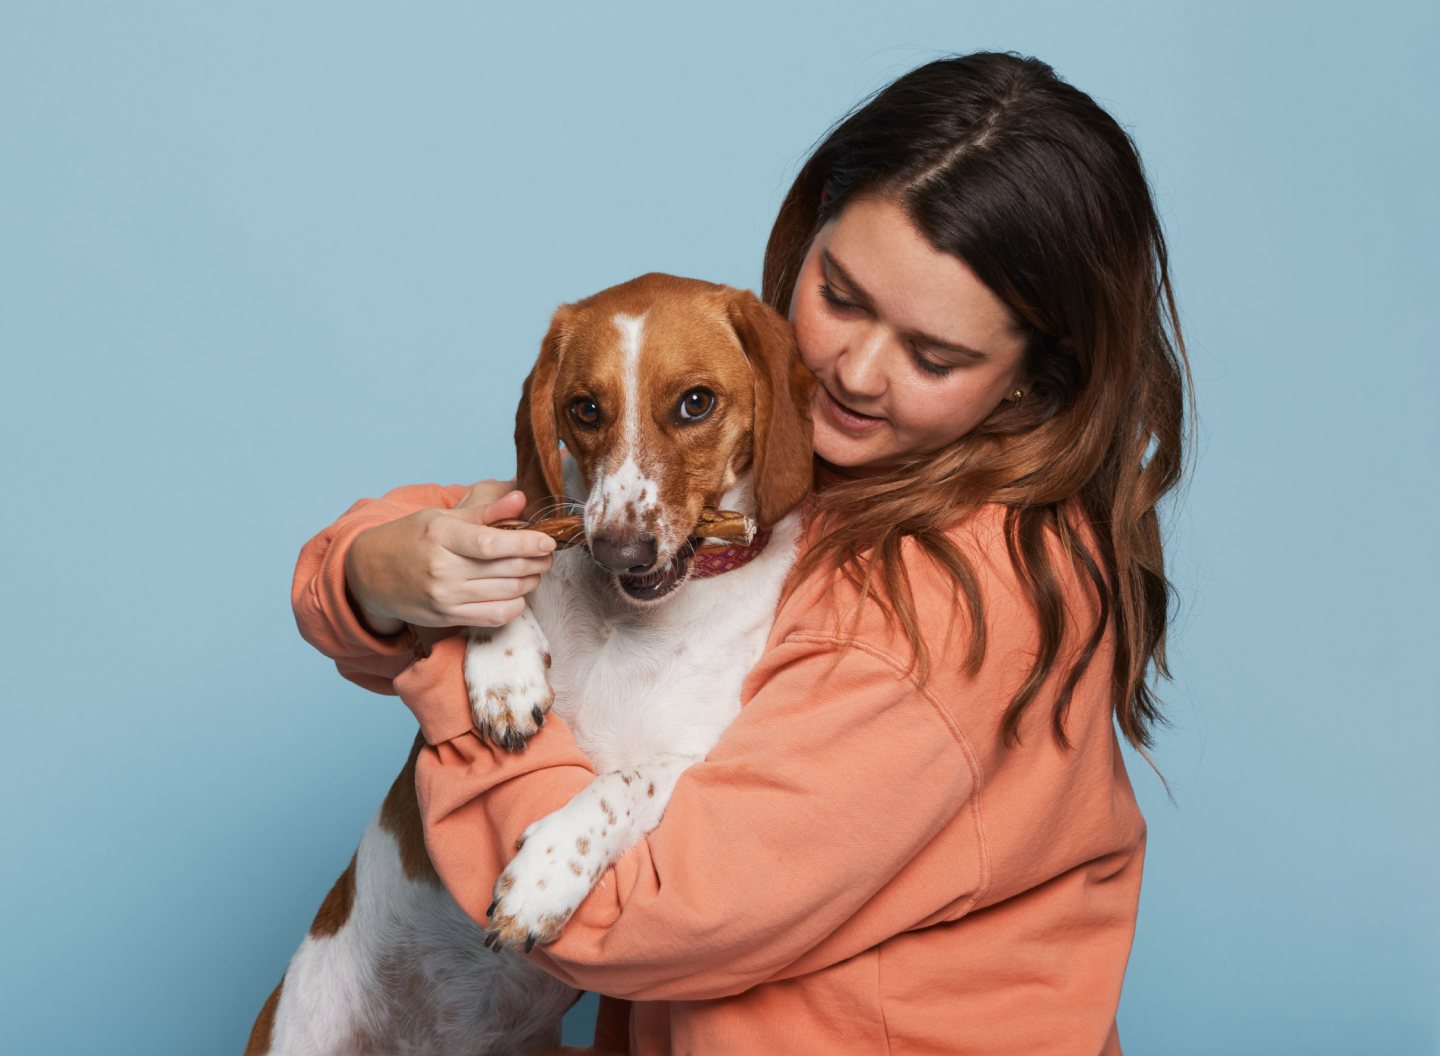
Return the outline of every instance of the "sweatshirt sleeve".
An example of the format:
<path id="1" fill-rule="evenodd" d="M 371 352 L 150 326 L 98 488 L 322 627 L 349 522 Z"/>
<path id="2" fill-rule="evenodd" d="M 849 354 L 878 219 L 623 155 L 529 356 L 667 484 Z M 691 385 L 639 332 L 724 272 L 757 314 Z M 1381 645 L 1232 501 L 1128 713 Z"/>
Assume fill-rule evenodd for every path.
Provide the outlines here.
<path id="1" fill-rule="evenodd" d="M 913 859 L 928 852 L 935 833 L 974 807 L 978 784 L 973 756 L 949 712 L 915 682 L 894 656 L 860 639 L 838 656 L 839 640 L 829 634 L 792 631 L 770 648 L 746 681 L 746 706 L 707 758 L 682 774 L 661 824 L 607 872 L 554 944 L 531 954 L 550 971 L 578 987 L 638 1000 L 708 999 L 741 992 L 760 982 L 801 975 L 846 959 L 902 931 L 964 912 L 984 889 L 986 866 L 978 826 L 971 846 L 945 863 L 946 885 L 918 893 L 901 874 Z M 498 752 L 469 732 L 421 753 L 417 781 L 431 855 L 446 885 L 469 914 L 483 921 L 495 878 L 514 852 L 514 839 L 526 826 L 568 801 L 593 775 L 567 728 L 555 718 L 518 754 Z M 454 669 L 429 681 L 458 681 L 461 646 L 442 642 L 424 664 Z"/>
<path id="2" fill-rule="evenodd" d="M 292 606 L 301 636 L 335 663 L 342 676 L 376 693 L 395 694 L 393 680 L 414 658 L 416 640 L 410 630 L 382 638 L 371 633 L 354 609 L 345 582 L 345 564 L 350 545 L 361 532 L 426 508 L 453 508 L 469 490 L 464 486 L 427 484 L 398 488 L 377 499 L 360 499 L 333 524 L 310 540 L 300 553 L 292 583 Z"/>

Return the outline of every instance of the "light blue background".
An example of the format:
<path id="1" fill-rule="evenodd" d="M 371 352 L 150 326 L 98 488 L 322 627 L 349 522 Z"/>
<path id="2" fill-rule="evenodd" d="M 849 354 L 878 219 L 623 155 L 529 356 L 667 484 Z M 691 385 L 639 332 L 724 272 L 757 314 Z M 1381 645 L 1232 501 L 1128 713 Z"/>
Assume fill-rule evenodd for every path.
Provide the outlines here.
<path id="1" fill-rule="evenodd" d="M 554 305 L 654 268 L 754 287 L 770 220 L 806 148 L 852 103 L 910 66 L 940 53 L 998 47 L 1040 55 L 1109 108 L 1138 138 L 1167 222 L 1201 404 L 1196 476 L 1169 539 L 1184 608 L 1175 633 L 1174 727 L 1155 752 L 1176 803 L 1139 759 L 1130 766 L 1152 833 L 1139 929 L 1119 1019 L 1127 1054 L 1436 1054 L 1440 998 L 1440 732 L 1435 675 L 1440 183 L 1434 3 L 369 4 L 30 4 L 0 6 L 0 496 L 0 671 L 0 1051 L 21 1054 L 238 1054 L 257 1012 L 404 756 L 414 725 L 399 704 L 347 684 L 294 633 L 287 588 L 298 547 L 355 499 L 410 481 L 464 481 L 511 471 L 510 425 L 518 388 Z"/>

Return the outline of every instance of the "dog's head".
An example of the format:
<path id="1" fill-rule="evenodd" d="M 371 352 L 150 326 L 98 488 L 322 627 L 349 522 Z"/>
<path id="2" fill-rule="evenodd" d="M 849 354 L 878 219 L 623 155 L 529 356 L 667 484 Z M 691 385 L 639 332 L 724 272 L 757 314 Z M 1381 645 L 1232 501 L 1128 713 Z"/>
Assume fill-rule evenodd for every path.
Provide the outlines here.
<path id="1" fill-rule="evenodd" d="M 763 530 L 778 521 L 802 502 L 812 483 L 810 401 L 815 379 L 801 363 L 790 324 L 748 291 L 660 274 L 649 274 L 558 309 L 524 389 L 516 426 L 518 478 L 528 502 L 527 516 L 534 517 L 566 501 L 559 447 L 561 440 L 576 460 L 585 493 L 584 522 L 594 560 L 616 573 L 620 587 L 637 602 L 665 596 L 685 578 L 693 533 L 704 506 L 716 506 L 742 473 L 752 472 L 756 519 Z"/>

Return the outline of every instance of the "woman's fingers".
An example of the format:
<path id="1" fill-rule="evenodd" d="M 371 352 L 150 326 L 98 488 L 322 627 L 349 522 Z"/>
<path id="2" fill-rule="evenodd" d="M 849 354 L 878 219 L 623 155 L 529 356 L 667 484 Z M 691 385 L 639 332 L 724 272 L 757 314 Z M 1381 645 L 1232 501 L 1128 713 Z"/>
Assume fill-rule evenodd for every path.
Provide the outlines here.
<path id="1" fill-rule="evenodd" d="M 487 602 L 500 600 L 521 599 L 540 585 L 540 575 L 535 575 L 511 578 L 479 578 L 463 581 L 455 586 L 446 602 L 446 608 L 450 611 L 458 611 L 463 606 L 479 602 Z"/>
<path id="2" fill-rule="evenodd" d="M 460 625 L 480 627 L 497 627 L 507 623 L 516 618 L 524 611 L 525 603 L 523 598 L 516 599 L 478 603 L 458 607 L 454 622 Z"/>
<path id="3" fill-rule="evenodd" d="M 487 524 L 495 520 L 522 517 L 526 503 L 523 492 L 516 490 L 509 490 L 495 497 L 492 501 L 482 503 L 481 499 L 493 493 L 492 489 L 477 491 L 483 485 L 475 485 L 466 497 L 449 512 L 470 522 L 480 524 Z"/>
<path id="4" fill-rule="evenodd" d="M 474 525 L 452 518 L 438 541 L 448 550 L 462 557 L 483 561 L 498 561 L 513 558 L 537 558 L 547 556 L 555 551 L 555 541 L 542 533 L 532 531 L 497 529 L 482 525 Z"/>
<path id="5" fill-rule="evenodd" d="M 550 570 L 555 541 L 538 532 L 492 529 L 487 522 L 523 513 L 525 497 L 506 482 L 483 482 L 474 486 L 466 501 L 497 497 L 492 501 L 457 510 L 428 509 L 362 532 L 351 544 L 346 561 L 346 582 L 364 620 L 378 634 L 394 633 L 402 622 L 418 626 L 440 627 L 456 625 L 497 626 L 517 617 L 524 607 L 523 596 L 537 588 L 542 574 Z"/>
<path id="6" fill-rule="evenodd" d="M 524 608 L 524 596 L 539 587 L 540 574 L 515 577 L 488 577 L 465 579 L 455 575 L 442 576 L 432 583 L 422 603 L 423 611 L 417 612 L 408 622 L 430 626 L 470 625 L 495 626 L 492 615 L 487 612 L 483 622 L 475 622 L 476 613 L 482 611 L 484 606 L 506 603 L 506 611 L 516 615 Z"/>
<path id="7" fill-rule="evenodd" d="M 520 615 L 526 604 L 524 595 L 539 585 L 537 576 L 516 580 L 472 580 L 473 588 L 429 599 L 428 603 L 417 607 L 408 614 L 407 622 L 418 627 L 438 627 L 461 626 L 493 627 L 506 623 Z"/>
<path id="8" fill-rule="evenodd" d="M 553 559 L 549 554 L 541 557 L 527 557 L 505 558 L 489 561 L 466 558 L 455 558 L 456 573 L 465 580 L 488 578 L 516 578 L 541 575 L 551 570 Z"/>
<path id="9" fill-rule="evenodd" d="M 454 508 L 458 510 L 487 506 L 516 491 L 516 480 L 498 481 L 492 479 L 479 482 L 471 486 L 466 495 Z M 519 514 L 505 514 L 502 516 L 519 516 Z M 523 496 L 521 500 L 523 510 Z"/>

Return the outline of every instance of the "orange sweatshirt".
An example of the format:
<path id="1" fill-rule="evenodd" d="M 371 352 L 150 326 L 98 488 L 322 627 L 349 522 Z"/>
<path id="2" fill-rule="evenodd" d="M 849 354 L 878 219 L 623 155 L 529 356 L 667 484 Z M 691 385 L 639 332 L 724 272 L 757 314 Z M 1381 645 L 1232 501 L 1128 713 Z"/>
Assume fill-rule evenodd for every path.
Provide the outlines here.
<path id="1" fill-rule="evenodd" d="M 909 568 L 932 659 L 932 676 L 922 688 L 908 672 L 909 646 L 874 604 L 867 605 L 850 649 L 842 651 L 841 621 L 856 592 L 828 577 L 802 582 L 780 608 L 766 652 L 745 683 L 742 712 L 707 758 L 682 775 L 661 825 L 606 874 L 556 942 L 530 956 L 576 987 L 633 1000 L 631 1053 L 749 1054 L 1119 1054 L 1116 1012 L 1138 906 L 1145 828 L 1124 768 L 1109 704 L 1109 638 L 1079 684 L 1065 725 L 1073 748 L 1061 748 L 1048 730 L 1057 677 L 1026 713 L 1018 746 L 1001 742 L 1000 719 L 1037 649 L 1037 627 L 1005 554 L 1002 511 L 994 507 L 951 533 L 974 561 L 986 602 L 989 646 L 979 673 L 965 674 L 963 641 L 949 625 L 954 588 L 919 558 Z M 348 543 L 363 529 L 426 506 L 452 506 L 466 489 L 421 485 L 362 502 L 304 547 L 292 596 L 301 633 L 360 685 L 398 694 L 415 713 L 430 745 L 419 757 L 417 783 L 431 857 L 465 911 L 483 921 L 493 885 L 524 827 L 567 802 L 594 774 L 565 725 L 554 718 L 518 755 L 492 748 L 472 733 L 461 672 L 464 638 L 449 638 L 418 659 L 412 634 L 377 640 L 347 603 L 342 569 Z M 1058 672 L 1092 623 L 1094 604 L 1073 574 L 1065 582 L 1071 624 Z"/>

